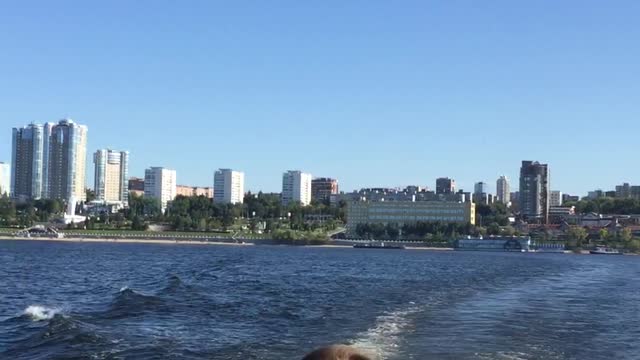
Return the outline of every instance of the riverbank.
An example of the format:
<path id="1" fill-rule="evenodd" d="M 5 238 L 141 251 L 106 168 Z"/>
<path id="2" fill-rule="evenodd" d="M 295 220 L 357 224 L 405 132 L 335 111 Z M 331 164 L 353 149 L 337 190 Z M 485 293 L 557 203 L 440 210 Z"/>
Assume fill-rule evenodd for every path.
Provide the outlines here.
<path id="1" fill-rule="evenodd" d="M 186 245 L 216 245 L 239 246 L 253 246 L 254 243 L 216 241 L 194 240 L 180 240 L 158 239 L 151 239 L 105 238 L 64 238 L 42 237 L 32 237 L 28 238 L 20 237 L 0 237 L 0 241 L 47 241 L 64 242 L 87 243 L 123 243 L 146 244 Z"/>
<path id="2" fill-rule="evenodd" d="M 267 246 L 300 247 L 298 246 L 321 248 L 343 248 L 348 249 L 353 248 L 353 245 L 345 244 L 300 245 L 275 244 L 266 242 L 262 245 L 259 240 L 235 242 L 235 240 L 223 241 L 200 240 L 154 239 L 119 238 L 101 237 L 64 237 L 60 238 L 50 237 L 29 237 L 31 238 L 18 237 L 0 236 L 0 241 L 47 241 L 64 242 L 87 243 L 118 243 L 141 244 L 187 245 L 211 245 L 234 246 Z M 407 250 L 449 251 L 453 251 L 453 248 L 433 247 L 425 247 L 407 246 Z"/>
<path id="3" fill-rule="evenodd" d="M 29 238 L 0 235 L 0 241 L 47 241 L 77 243 L 111 243 L 134 244 L 149 244 L 172 245 L 203 245 L 226 246 L 269 246 L 292 247 L 338 248 L 349 249 L 353 248 L 353 245 L 347 244 L 298 245 L 278 244 L 269 241 L 253 240 L 246 241 L 229 239 L 229 241 L 220 241 L 189 239 L 146 239 L 124 238 L 114 238 L 104 237 L 100 238 L 76 237 L 61 238 L 47 237 L 31 237 Z M 455 251 L 455 248 L 445 247 L 434 247 L 406 246 L 405 250 L 433 251 L 440 252 Z M 565 251 L 564 254 L 573 255 L 591 255 L 587 249 L 580 252 Z M 638 256 L 640 254 L 628 253 L 622 255 Z"/>

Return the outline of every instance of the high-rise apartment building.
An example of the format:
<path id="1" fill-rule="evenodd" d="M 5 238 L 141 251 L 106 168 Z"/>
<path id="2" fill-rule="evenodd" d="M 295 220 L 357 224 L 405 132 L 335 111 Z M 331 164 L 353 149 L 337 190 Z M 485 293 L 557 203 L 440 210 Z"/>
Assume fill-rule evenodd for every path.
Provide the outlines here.
<path id="1" fill-rule="evenodd" d="M 10 196 L 11 192 L 11 176 L 10 165 L 4 162 L 0 162 L 0 197 Z"/>
<path id="2" fill-rule="evenodd" d="M 169 202 L 175 199 L 176 195 L 176 171 L 160 167 L 153 167 L 145 170 L 144 194 L 145 198 L 154 198 L 159 200 L 163 212 L 165 211 Z"/>
<path id="3" fill-rule="evenodd" d="M 13 197 L 20 200 L 44 198 L 54 198 L 66 200 L 73 198 L 80 201 L 86 199 L 85 188 L 86 154 L 87 126 L 79 125 L 68 119 L 64 119 L 56 124 L 50 123 L 43 125 L 31 124 L 25 127 L 13 129 L 12 153 L 12 174 L 11 185 Z"/>
<path id="4" fill-rule="evenodd" d="M 12 144 L 11 181 L 10 189 L 12 197 L 19 200 L 38 199 L 43 196 L 44 139 L 44 130 L 42 125 L 35 124 L 31 124 L 21 128 L 13 128 Z"/>
<path id="5" fill-rule="evenodd" d="M 239 171 L 235 171 L 231 169 L 218 169 L 214 175 L 214 203 L 234 204 L 243 203 L 244 199 L 244 173 Z"/>
<path id="6" fill-rule="evenodd" d="M 312 194 L 312 199 L 320 201 L 328 201 L 333 194 L 338 194 L 339 189 L 337 180 L 330 178 L 317 178 L 312 180 L 312 186 L 311 184 Z"/>
<path id="7" fill-rule="evenodd" d="M 100 149 L 94 155 L 95 172 L 94 181 L 94 188 L 96 195 L 96 199 L 107 202 L 118 202 L 124 205 L 128 204 L 128 174 L 129 152 L 125 151 L 118 151 L 107 149 Z"/>
<path id="8" fill-rule="evenodd" d="M 476 182 L 474 186 L 474 194 L 488 194 L 489 192 L 487 183 L 483 182 Z"/>
<path id="9" fill-rule="evenodd" d="M 472 196 L 473 203 L 484 204 L 489 204 L 493 203 L 494 199 L 492 195 L 489 192 L 487 183 L 483 182 L 477 182 L 474 186 L 474 192 Z"/>
<path id="10" fill-rule="evenodd" d="M 510 204 L 510 185 L 509 181 L 507 177 L 503 175 L 504 176 L 500 176 L 496 182 L 496 197 L 497 201 L 506 204 Z"/>
<path id="11" fill-rule="evenodd" d="M 520 174 L 519 204 L 521 213 L 526 220 L 544 223 L 548 223 L 549 199 L 549 172 L 548 165 L 537 162 L 529 161 L 522 161 Z"/>
<path id="12" fill-rule="evenodd" d="M 69 119 L 64 119 L 54 125 L 46 124 L 45 129 L 45 147 L 45 155 L 46 179 L 44 197 L 55 199 L 74 199 L 78 201 L 84 201 L 86 197 L 86 161 L 87 127 L 76 123 Z"/>
<path id="13" fill-rule="evenodd" d="M 455 187 L 456 187 L 454 179 L 446 178 L 439 178 L 437 179 L 436 180 L 436 194 L 450 194 L 455 193 Z"/>
<path id="14" fill-rule="evenodd" d="M 560 191 L 551 191 L 550 193 L 549 202 L 549 206 L 552 207 L 558 207 L 562 206 L 563 202 L 563 193 Z"/>
<path id="15" fill-rule="evenodd" d="M 305 206 L 309 205 L 311 201 L 311 193 L 312 175 L 310 174 L 299 171 L 290 171 L 283 173 L 282 192 L 282 204 L 286 206 L 290 203 L 294 202 L 298 202 Z"/>

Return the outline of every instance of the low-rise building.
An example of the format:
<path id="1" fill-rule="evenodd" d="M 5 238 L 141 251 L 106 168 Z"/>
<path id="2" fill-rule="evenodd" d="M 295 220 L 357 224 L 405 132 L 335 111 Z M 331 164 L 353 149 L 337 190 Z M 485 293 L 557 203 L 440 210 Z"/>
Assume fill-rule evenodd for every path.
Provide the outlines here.
<path id="1" fill-rule="evenodd" d="M 128 180 L 128 187 L 129 193 L 130 195 L 134 195 L 140 197 L 140 196 L 144 196 L 144 188 L 145 182 L 143 178 L 133 177 Z"/>
<path id="2" fill-rule="evenodd" d="M 446 193 L 438 194 L 423 187 L 411 185 L 404 188 L 364 188 L 350 193 L 330 194 L 330 205 L 335 206 L 341 201 L 375 201 L 373 202 L 382 201 L 437 201 L 460 202 L 471 202 L 471 194 L 461 190 L 456 193 Z"/>
<path id="3" fill-rule="evenodd" d="M 383 224 L 397 224 L 400 226 L 407 224 L 413 224 L 419 222 L 439 222 L 452 223 L 475 224 L 475 204 L 471 202 L 418 201 L 352 201 L 348 203 L 347 212 L 347 222 L 346 227 L 348 233 L 355 234 L 356 228 L 359 224 L 370 224 L 374 223 Z"/>
<path id="4" fill-rule="evenodd" d="M 575 206 L 566 207 L 557 206 L 550 207 L 549 212 L 550 224 L 558 224 L 568 220 L 571 217 L 575 216 Z"/>
<path id="5" fill-rule="evenodd" d="M 631 185 L 628 183 L 624 183 L 621 185 L 619 185 L 615 187 L 615 197 L 618 198 L 630 198 L 631 196 Z"/>
<path id="6" fill-rule="evenodd" d="M 491 205 L 495 202 L 495 198 L 492 194 L 482 193 L 474 193 L 472 196 L 473 202 L 477 204 Z"/>
<path id="7" fill-rule="evenodd" d="M 181 185 L 176 185 L 176 195 L 179 196 L 191 197 L 196 196 L 203 196 L 209 198 L 213 198 L 213 187 L 197 187 Z"/>
<path id="8" fill-rule="evenodd" d="M 593 191 L 589 191 L 587 196 L 588 198 L 593 200 L 594 199 L 600 198 L 605 196 L 605 195 L 604 191 L 600 189 L 597 189 Z"/>
<path id="9" fill-rule="evenodd" d="M 562 199 L 563 203 L 572 202 L 576 202 L 580 201 L 580 197 L 567 194 L 563 194 L 562 197 Z"/>
<path id="10" fill-rule="evenodd" d="M 552 207 L 558 207 L 562 206 L 563 200 L 563 193 L 560 191 L 551 191 L 550 194 L 549 206 Z"/>

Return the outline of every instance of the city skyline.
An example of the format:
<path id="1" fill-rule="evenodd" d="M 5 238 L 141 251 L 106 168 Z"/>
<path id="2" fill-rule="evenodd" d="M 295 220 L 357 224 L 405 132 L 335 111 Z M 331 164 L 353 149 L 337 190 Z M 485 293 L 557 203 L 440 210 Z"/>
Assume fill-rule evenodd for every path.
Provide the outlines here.
<path id="1" fill-rule="evenodd" d="M 40 146 L 44 149 L 35 149 L 29 151 L 35 152 L 39 152 L 41 159 L 35 160 L 47 165 L 44 166 L 40 165 L 39 168 L 43 173 L 38 175 L 42 184 L 36 185 L 37 181 L 34 180 L 32 186 L 40 186 L 39 192 L 46 197 L 50 197 L 50 194 L 45 194 L 46 190 L 49 186 L 48 182 L 49 162 L 49 151 L 43 151 L 47 148 L 51 147 L 50 140 L 54 138 L 52 134 L 56 127 L 79 127 L 72 119 L 63 119 L 56 123 L 46 122 L 42 124 L 34 123 L 14 128 L 14 134 L 16 129 L 21 132 L 24 131 L 30 131 L 29 136 L 39 136 L 43 138 L 39 141 L 45 144 Z M 439 177 L 432 180 L 432 185 L 426 182 L 412 183 L 406 183 L 399 185 L 376 184 L 372 186 L 358 185 L 351 189 L 345 189 L 341 188 L 341 191 L 347 193 L 365 188 L 383 187 L 400 189 L 409 186 L 422 186 L 432 191 L 438 192 L 438 181 L 447 181 L 451 182 L 450 186 L 456 191 L 463 191 L 474 194 L 478 192 L 478 186 L 481 185 L 483 189 L 487 190 L 487 194 L 498 195 L 499 191 L 499 184 L 492 188 L 486 181 L 473 182 L 470 188 L 462 187 L 458 181 L 453 177 Z M 89 149 L 83 148 L 83 155 L 79 158 L 85 158 L 84 163 L 75 165 L 81 168 L 85 168 L 84 174 L 85 182 L 85 188 L 97 190 L 96 183 L 96 169 L 88 163 L 89 159 L 86 159 L 86 154 Z M 595 190 L 600 190 L 607 187 L 598 186 L 592 187 L 585 193 L 580 193 L 569 191 L 559 190 L 554 185 L 552 181 L 549 181 L 550 187 L 549 192 L 558 192 L 566 194 L 582 196 L 587 196 Z M 136 173 L 132 174 L 128 171 L 129 151 L 125 151 L 127 167 L 123 175 L 126 179 L 121 179 L 123 184 L 132 178 L 139 177 Z M 270 191 L 260 187 L 254 190 L 246 188 L 244 184 L 244 172 L 241 172 L 242 176 L 242 184 L 241 188 L 247 192 L 270 192 L 274 193 L 282 191 L 274 190 Z M 80 125 L 79 128 L 82 133 L 82 146 L 86 146 L 88 125 Z M 194 185 L 190 183 L 185 186 L 192 186 L 196 188 L 201 188 L 214 187 L 215 180 L 215 176 L 213 176 L 209 185 Z M 514 187 L 513 184 L 509 184 L 510 193 L 518 192 L 519 188 Z M 615 185 L 610 188 L 620 191 L 621 185 Z M 312 176 L 311 179 L 321 179 L 326 178 L 323 176 Z M 100 148 L 96 152 L 105 151 L 113 151 Z M 500 174 L 499 180 L 506 176 Z M 179 185 L 184 185 L 187 183 L 182 181 Z M 630 186 L 625 181 L 623 185 Z M 333 179 L 338 177 L 332 175 Z M 553 180 L 550 175 L 548 179 Z M 94 183 L 93 187 L 90 183 Z"/>
<path id="2" fill-rule="evenodd" d="M 501 174 L 516 180 L 521 159 L 542 160 L 552 168 L 552 188 L 571 194 L 584 194 L 596 188 L 608 189 L 625 182 L 640 183 L 640 169 L 631 165 L 640 111 L 636 105 L 640 51 L 632 46 L 640 34 L 635 16 L 640 10 L 638 2 L 620 1 L 616 7 L 575 0 L 556 2 L 545 0 L 526 4 L 502 1 L 486 7 L 472 2 L 410 2 L 401 7 L 390 4 L 326 3 L 317 6 L 298 2 L 221 5 L 205 2 L 186 7 L 169 4 L 130 4 L 102 3 L 92 8 L 45 2 L 33 7 L 19 2 L 6 5 L 0 17 L 0 36 L 5 50 L 0 62 L 2 121 L 7 128 L 69 116 L 89 126 L 88 152 L 105 147 L 131 151 L 130 174 L 141 177 L 146 166 L 161 164 L 177 170 L 183 183 L 211 187 L 213 170 L 224 166 L 245 170 L 247 191 L 279 192 L 281 171 L 295 167 L 322 176 L 339 178 L 343 191 L 365 187 L 419 184 L 433 186 L 433 178 L 447 176 L 457 180 L 457 187 L 471 192 L 476 181 L 491 183 Z M 0 161 L 10 162 L 10 138 L 0 142 Z M 627 130 L 603 137 L 602 130 L 611 122 Z M 92 172 L 88 172 L 87 185 L 93 184 Z"/>

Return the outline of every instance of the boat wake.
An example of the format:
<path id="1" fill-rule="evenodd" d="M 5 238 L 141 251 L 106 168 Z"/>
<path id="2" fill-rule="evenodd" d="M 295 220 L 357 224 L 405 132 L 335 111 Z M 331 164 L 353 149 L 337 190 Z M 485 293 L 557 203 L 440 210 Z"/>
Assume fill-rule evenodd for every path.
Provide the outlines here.
<path id="1" fill-rule="evenodd" d="M 398 353 L 402 340 L 403 334 L 412 329 L 414 327 L 410 316 L 422 310 L 414 302 L 408 308 L 401 310 L 389 312 L 377 317 L 374 326 L 366 331 L 358 335 L 356 339 L 351 344 L 358 348 L 380 360 L 388 359 Z"/>

